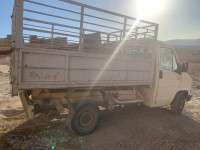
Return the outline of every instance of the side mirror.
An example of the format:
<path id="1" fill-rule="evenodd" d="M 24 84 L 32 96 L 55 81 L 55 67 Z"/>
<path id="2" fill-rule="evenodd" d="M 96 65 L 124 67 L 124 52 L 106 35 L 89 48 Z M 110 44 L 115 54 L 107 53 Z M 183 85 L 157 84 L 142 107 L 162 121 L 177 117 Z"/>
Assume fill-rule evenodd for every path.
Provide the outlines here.
<path id="1" fill-rule="evenodd" d="M 188 72 L 188 68 L 189 64 L 188 62 L 183 62 L 182 67 L 182 72 Z"/>
<path id="2" fill-rule="evenodd" d="M 178 63 L 177 69 L 177 73 L 180 74 L 181 74 L 182 70 L 182 65 Z"/>

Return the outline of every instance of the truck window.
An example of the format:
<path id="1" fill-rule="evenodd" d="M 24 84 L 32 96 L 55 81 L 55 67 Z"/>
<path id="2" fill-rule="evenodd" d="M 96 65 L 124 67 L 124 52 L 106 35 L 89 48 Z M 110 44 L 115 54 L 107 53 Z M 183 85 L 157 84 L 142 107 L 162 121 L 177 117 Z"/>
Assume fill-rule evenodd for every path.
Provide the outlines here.
<path id="1" fill-rule="evenodd" d="M 173 52 L 173 63 L 172 61 L 173 65 L 173 71 L 177 71 L 178 66 L 177 65 L 176 57 L 175 56 Z"/>
<path id="2" fill-rule="evenodd" d="M 164 69 L 172 71 L 176 71 L 177 69 L 177 63 L 176 58 L 172 49 L 166 48 L 161 48 L 161 68 Z"/>

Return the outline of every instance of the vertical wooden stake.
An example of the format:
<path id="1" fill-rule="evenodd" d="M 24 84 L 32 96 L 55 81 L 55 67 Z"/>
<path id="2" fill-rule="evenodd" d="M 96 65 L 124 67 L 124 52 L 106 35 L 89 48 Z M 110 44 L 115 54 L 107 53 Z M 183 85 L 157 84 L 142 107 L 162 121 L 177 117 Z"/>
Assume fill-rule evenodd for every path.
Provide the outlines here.
<path id="1" fill-rule="evenodd" d="M 157 40 L 158 35 L 158 31 L 159 25 L 158 24 L 155 26 L 154 39 Z"/>
<path id="2" fill-rule="evenodd" d="M 110 34 L 107 34 L 107 44 L 111 43 L 110 42 Z"/>
<path id="3" fill-rule="evenodd" d="M 15 48 L 22 48 L 23 46 L 23 40 L 24 42 L 23 35 L 23 9 L 24 5 L 23 0 L 16 0 L 15 2 L 16 6 L 16 10 L 15 15 L 16 15 L 15 26 Z"/>
<path id="4" fill-rule="evenodd" d="M 138 32 L 138 28 L 136 28 L 135 31 L 135 39 L 137 39 Z"/>
<path id="5" fill-rule="evenodd" d="M 124 18 L 123 33 L 123 38 L 127 37 L 126 36 L 126 30 L 127 18 Z"/>
<path id="6" fill-rule="evenodd" d="M 83 51 L 83 30 L 84 16 L 84 6 L 81 6 L 81 12 L 80 25 L 80 31 L 79 44 L 79 51 Z"/>
<path id="7" fill-rule="evenodd" d="M 53 44 L 54 32 L 54 24 L 52 24 L 51 39 L 51 49 L 53 49 Z"/>

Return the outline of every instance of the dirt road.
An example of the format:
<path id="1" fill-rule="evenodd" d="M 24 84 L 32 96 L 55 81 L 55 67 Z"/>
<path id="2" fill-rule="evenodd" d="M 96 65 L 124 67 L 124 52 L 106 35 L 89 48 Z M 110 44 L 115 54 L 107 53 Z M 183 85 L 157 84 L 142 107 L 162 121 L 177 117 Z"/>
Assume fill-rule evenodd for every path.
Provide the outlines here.
<path id="1" fill-rule="evenodd" d="M 168 108 L 150 108 L 140 105 L 131 105 L 117 108 L 112 111 L 102 111 L 100 124 L 95 132 L 85 137 L 80 137 L 68 130 L 67 123 L 67 114 L 59 115 L 53 111 L 49 111 L 47 115 L 38 115 L 35 119 L 27 121 L 20 101 L 18 97 L 11 98 L 9 94 L 9 85 L 8 74 L 0 73 L 0 142 L 0 149 L 53 149 L 63 150 L 67 149 L 77 150 L 81 149 L 98 150 L 116 150 L 120 149 L 125 150 L 162 150 L 199 150 L 200 148 L 200 90 L 194 90 L 193 92 L 194 96 L 192 100 L 186 104 L 183 114 L 184 115 L 176 116 L 171 113 Z"/>

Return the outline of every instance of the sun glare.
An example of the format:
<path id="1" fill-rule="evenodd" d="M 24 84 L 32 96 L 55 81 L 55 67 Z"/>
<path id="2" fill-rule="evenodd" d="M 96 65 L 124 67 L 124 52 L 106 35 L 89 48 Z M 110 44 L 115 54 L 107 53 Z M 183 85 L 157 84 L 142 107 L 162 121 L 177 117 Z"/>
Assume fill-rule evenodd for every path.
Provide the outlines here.
<path id="1" fill-rule="evenodd" d="M 164 0 L 138 0 L 138 6 L 139 16 L 143 18 L 144 17 L 148 17 L 153 15 L 161 10 L 163 6 L 164 2 Z"/>

